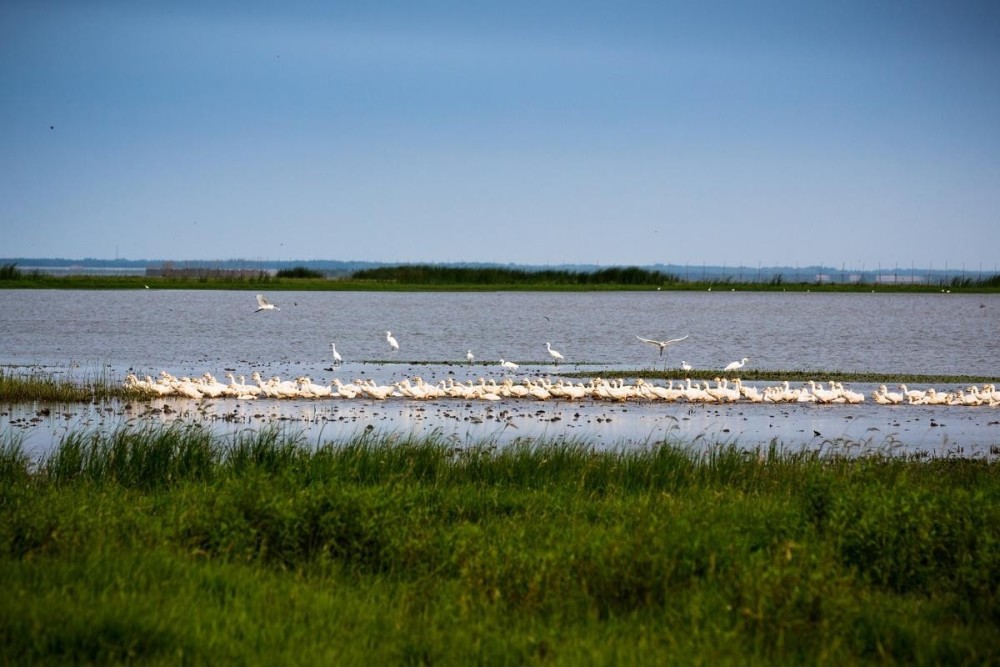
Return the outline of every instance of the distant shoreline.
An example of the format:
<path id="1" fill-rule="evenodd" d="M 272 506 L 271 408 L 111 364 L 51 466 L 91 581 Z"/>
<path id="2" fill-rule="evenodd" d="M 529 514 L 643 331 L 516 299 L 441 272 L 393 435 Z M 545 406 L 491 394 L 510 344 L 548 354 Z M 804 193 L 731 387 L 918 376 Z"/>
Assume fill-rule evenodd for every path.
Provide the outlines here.
<path id="1" fill-rule="evenodd" d="M 1000 293 L 1000 284 L 966 285 L 951 286 L 929 285 L 814 283 L 794 283 L 682 282 L 657 286 L 614 283 L 596 284 L 568 284 L 542 281 L 519 283 L 492 283 L 456 282 L 452 283 L 406 282 L 387 280 L 363 280 L 348 278 L 284 278 L 268 276 L 256 278 L 215 278 L 102 275 L 55 276 L 43 274 L 30 274 L 16 279 L 0 279 L 0 289 L 65 289 L 110 290 L 145 289 L 308 291 L 423 291 L 462 292 L 539 291 L 582 292 L 607 291 L 717 291 L 750 292 L 907 293 L 945 293 L 990 294 Z"/>
<path id="2" fill-rule="evenodd" d="M 85 274 L 69 274 L 72 267 L 24 268 L 14 261 L 0 265 L 0 288 L 85 289 L 185 289 L 303 291 L 695 291 L 899 292 L 920 293 L 944 292 L 1000 293 L 1000 274 L 976 278 L 954 276 L 949 279 L 909 276 L 844 275 L 838 277 L 820 273 L 801 275 L 770 274 L 770 279 L 739 280 L 735 274 L 691 280 L 676 273 L 638 267 L 610 267 L 591 270 L 539 269 L 493 266 L 463 266 L 420 264 L 359 268 L 342 275 L 301 265 L 279 269 L 164 265 L 144 268 L 139 275 L 137 267 L 87 266 Z"/>

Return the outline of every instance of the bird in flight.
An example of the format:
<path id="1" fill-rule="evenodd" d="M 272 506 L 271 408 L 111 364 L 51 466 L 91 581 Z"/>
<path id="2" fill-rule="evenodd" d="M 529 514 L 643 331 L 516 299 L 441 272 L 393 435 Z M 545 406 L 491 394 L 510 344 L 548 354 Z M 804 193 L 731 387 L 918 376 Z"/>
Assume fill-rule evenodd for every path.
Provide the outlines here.
<path id="1" fill-rule="evenodd" d="M 665 348 L 673 344 L 677 343 L 686 339 L 688 335 L 678 338 L 669 340 L 661 341 L 643 338 L 637 335 L 636 338 L 645 343 L 657 346 L 659 349 L 660 356 L 662 356 Z"/>
<path id="2" fill-rule="evenodd" d="M 257 294 L 256 296 L 258 307 L 254 312 L 259 312 L 263 310 L 280 310 L 276 305 L 272 304 L 261 294 Z"/>

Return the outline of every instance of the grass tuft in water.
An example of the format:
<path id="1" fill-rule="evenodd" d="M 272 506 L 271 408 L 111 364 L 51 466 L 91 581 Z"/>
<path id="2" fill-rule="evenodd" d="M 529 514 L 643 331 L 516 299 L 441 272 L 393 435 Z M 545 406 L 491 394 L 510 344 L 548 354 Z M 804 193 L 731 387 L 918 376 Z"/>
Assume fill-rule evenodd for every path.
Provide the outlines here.
<path id="1" fill-rule="evenodd" d="M 141 396 L 140 392 L 134 389 L 129 389 L 105 375 L 100 374 L 93 378 L 60 378 L 53 374 L 34 370 L 24 373 L 15 372 L 0 367 L 0 399 L 9 402 L 49 402 L 68 403 L 107 400 L 117 398 L 137 398 Z"/>

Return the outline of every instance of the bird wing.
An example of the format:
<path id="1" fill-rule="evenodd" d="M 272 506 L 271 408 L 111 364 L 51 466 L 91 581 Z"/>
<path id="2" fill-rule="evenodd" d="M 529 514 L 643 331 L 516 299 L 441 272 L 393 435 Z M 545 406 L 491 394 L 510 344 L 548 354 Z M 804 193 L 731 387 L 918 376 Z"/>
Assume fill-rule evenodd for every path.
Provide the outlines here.
<path id="1" fill-rule="evenodd" d="M 267 305 L 269 305 L 269 303 L 265 297 L 261 294 L 257 294 L 256 297 L 259 306 L 263 307 Z"/>
<path id="2" fill-rule="evenodd" d="M 679 342 L 686 339 L 689 335 L 684 336 L 679 338 L 663 341 L 659 341 L 650 339 L 643 338 L 636 335 L 636 338 L 643 342 L 655 345 L 662 347 Z"/>

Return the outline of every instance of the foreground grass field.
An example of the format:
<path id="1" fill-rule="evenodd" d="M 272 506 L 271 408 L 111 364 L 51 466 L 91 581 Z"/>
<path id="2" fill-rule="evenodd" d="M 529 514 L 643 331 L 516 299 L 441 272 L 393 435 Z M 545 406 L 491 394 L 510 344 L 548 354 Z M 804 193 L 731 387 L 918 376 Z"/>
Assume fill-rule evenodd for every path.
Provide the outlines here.
<path id="1" fill-rule="evenodd" d="M 157 664 L 846 664 L 995 664 L 1000 658 L 1000 477 L 997 463 L 967 459 L 911 461 L 876 454 L 855 458 L 716 447 L 700 453 L 667 443 L 629 452 L 597 452 L 583 444 L 453 448 L 445 440 L 397 441 L 375 435 L 311 450 L 275 430 L 221 439 L 200 428 L 71 433 L 46 461 L 32 462 L 14 437 L 0 447 L 0 664 L 128 663 Z"/>

